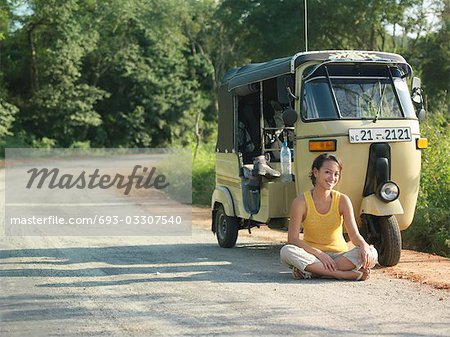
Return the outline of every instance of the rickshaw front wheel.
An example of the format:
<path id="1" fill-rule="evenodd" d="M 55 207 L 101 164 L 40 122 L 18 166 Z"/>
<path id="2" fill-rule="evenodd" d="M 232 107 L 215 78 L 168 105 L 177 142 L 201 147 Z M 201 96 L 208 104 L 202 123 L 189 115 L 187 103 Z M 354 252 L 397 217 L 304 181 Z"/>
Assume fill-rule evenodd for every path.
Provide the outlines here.
<path id="1" fill-rule="evenodd" d="M 227 216 L 222 205 L 216 210 L 215 226 L 217 238 L 219 245 L 224 248 L 231 248 L 235 246 L 237 240 L 239 228 L 238 218 L 236 217 Z"/>
<path id="2" fill-rule="evenodd" d="M 373 215 L 372 219 L 379 234 L 378 240 L 374 243 L 379 255 L 379 264 L 386 267 L 393 266 L 399 263 L 401 253 L 402 243 L 401 235 L 397 219 L 393 215 L 389 216 L 376 217 Z"/>

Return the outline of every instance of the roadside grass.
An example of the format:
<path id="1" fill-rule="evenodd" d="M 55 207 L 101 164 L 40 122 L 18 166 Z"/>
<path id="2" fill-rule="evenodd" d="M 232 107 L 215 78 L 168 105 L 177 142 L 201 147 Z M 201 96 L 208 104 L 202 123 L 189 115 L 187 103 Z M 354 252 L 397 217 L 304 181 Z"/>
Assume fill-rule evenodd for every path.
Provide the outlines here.
<path id="1" fill-rule="evenodd" d="M 26 148 L 30 147 L 21 137 L 7 136 L 2 139 L 0 139 L 0 159 L 4 159 L 5 157 L 5 148 Z"/>
<path id="2" fill-rule="evenodd" d="M 195 205 L 204 205 L 209 206 L 211 202 L 211 198 L 215 187 L 215 152 L 214 150 L 215 144 L 204 144 L 199 146 L 196 157 L 193 158 L 192 167 L 192 203 Z M 194 157 L 194 149 L 192 152 Z"/>
<path id="3" fill-rule="evenodd" d="M 445 256 L 450 257 L 450 166 L 448 162 L 450 158 L 450 130 L 448 122 L 443 113 L 433 113 L 428 116 L 426 121 L 421 124 L 421 134 L 429 139 L 429 147 L 422 151 L 422 166 L 420 187 L 415 216 L 412 224 L 403 234 L 404 247 Z"/>

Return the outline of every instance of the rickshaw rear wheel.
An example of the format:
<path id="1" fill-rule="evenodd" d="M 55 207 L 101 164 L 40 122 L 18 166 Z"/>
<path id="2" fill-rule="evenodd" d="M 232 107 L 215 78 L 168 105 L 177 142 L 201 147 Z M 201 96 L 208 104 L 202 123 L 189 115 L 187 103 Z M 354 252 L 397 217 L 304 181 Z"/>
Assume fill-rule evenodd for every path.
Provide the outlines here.
<path id="1" fill-rule="evenodd" d="M 374 243 L 379 255 L 379 264 L 386 267 L 393 266 L 399 263 L 401 253 L 402 243 L 401 234 L 398 222 L 394 215 L 390 216 L 378 217 L 372 217 L 375 223 L 380 235 L 378 240 Z"/>
<path id="2" fill-rule="evenodd" d="M 223 248 L 231 248 L 235 246 L 238 237 L 239 225 L 238 218 L 236 217 L 227 216 L 222 205 L 220 205 L 216 212 L 215 224 L 216 234 L 219 245 Z"/>

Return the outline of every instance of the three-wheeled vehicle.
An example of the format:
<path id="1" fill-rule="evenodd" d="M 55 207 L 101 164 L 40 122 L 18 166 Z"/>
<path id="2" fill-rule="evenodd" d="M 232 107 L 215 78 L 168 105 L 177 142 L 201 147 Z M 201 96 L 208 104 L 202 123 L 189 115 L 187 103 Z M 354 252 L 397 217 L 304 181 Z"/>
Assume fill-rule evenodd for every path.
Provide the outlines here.
<path id="1" fill-rule="evenodd" d="M 295 197 L 312 187 L 309 174 L 313 159 L 320 153 L 332 153 L 341 158 L 344 165 L 343 173 L 337 189 L 351 198 L 360 231 L 367 241 L 378 249 L 380 265 L 391 266 L 399 262 L 401 250 L 401 231 L 409 227 L 413 218 L 418 194 L 422 149 L 427 147 L 427 140 L 419 135 L 419 121 L 424 113 L 419 78 L 411 79 L 412 69 L 401 55 L 381 52 L 353 51 L 301 52 L 293 56 L 255 64 L 250 64 L 226 72 L 219 90 L 218 137 L 216 151 L 216 186 L 212 196 L 212 231 L 216 233 L 219 245 L 228 248 L 235 246 L 239 230 L 266 224 L 269 228 L 280 229 L 287 228 L 291 203 Z M 254 167 L 254 158 L 263 155 L 274 170 L 280 171 L 279 148 L 280 139 L 287 141 L 292 152 L 292 176 L 287 181 L 275 175 L 262 176 Z M 408 89 L 408 82 L 412 82 L 412 97 Z"/>

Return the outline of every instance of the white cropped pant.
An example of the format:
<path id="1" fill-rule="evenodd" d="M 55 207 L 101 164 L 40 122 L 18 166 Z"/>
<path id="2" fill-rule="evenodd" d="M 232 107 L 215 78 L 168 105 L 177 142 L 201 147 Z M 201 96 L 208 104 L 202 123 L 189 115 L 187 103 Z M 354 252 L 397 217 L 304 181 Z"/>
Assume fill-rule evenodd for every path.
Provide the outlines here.
<path id="1" fill-rule="evenodd" d="M 290 268 L 296 267 L 305 272 L 305 269 L 308 265 L 321 262 L 317 257 L 307 252 L 302 248 L 295 246 L 296 245 L 287 244 L 281 248 L 280 254 L 281 262 Z M 334 260 L 340 257 L 344 257 L 351 261 L 355 265 L 355 269 L 358 270 L 362 267 L 362 263 L 360 262 L 358 257 L 359 253 L 359 247 L 356 247 L 346 252 L 323 252 L 328 255 Z M 374 262 L 369 268 L 373 268 L 378 261 L 378 254 L 375 248 L 371 244 L 370 249 L 370 254 Z"/>

